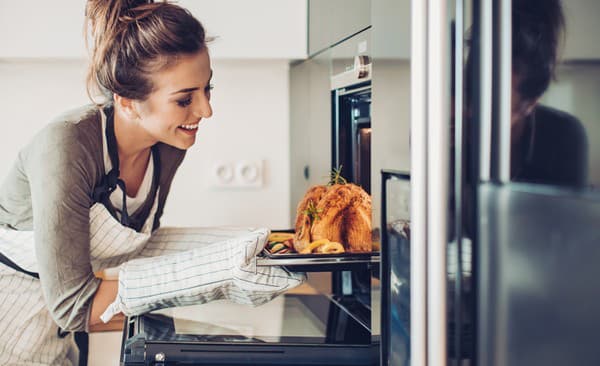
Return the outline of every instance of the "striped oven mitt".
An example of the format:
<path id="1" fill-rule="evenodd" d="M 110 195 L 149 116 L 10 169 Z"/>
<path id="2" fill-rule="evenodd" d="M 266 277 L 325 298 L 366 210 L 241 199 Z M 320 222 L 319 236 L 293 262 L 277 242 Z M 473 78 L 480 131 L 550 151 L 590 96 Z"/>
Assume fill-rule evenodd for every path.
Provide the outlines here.
<path id="1" fill-rule="evenodd" d="M 136 315 L 163 308 L 196 304 L 222 299 L 228 299 L 237 303 L 257 306 L 267 302 L 287 290 L 299 285 L 307 278 L 304 273 L 292 273 L 280 267 L 256 267 L 254 258 L 262 251 L 269 234 L 269 229 L 258 229 L 233 238 L 209 244 L 183 252 L 155 257 L 135 259 L 125 263 L 121 268 L 119 274 L 119 285 L 117 297 L 100 318 L 107 323 L 114 315 L 120 312 L 128 316 Z"/>

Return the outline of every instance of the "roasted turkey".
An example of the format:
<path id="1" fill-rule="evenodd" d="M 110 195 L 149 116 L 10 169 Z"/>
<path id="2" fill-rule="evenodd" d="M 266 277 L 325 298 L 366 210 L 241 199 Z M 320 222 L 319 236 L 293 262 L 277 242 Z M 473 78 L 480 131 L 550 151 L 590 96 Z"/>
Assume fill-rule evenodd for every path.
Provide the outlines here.
<path id="1" fill-rule="evenodd" d="M 294 243 L 294 249 L 300 252 L 313 241 L 321 239 L 327 239 L 334 242 L 342 243 L 347 252 L 372 252 L 371 225 L 371 197 L 360 187 L 354 184 L 335 184 L 331 186 L 316 185 L 310 188 L 297 207 L 297 216 L 295 228 L 296 232 Z"/>
<path id="2" fill-rule="evenodd" d="M 327 190 L 327 186 L 317 185 L 310 188 L 297 206 L 295 229 L 294 249 L 300 253 L 305 248 L 306 248 L 311 241 L 311 234 L 310 230 L 312 225 L 312 218 L 307 212 L 310 206 L 316 207 L 321 198 Z"/>

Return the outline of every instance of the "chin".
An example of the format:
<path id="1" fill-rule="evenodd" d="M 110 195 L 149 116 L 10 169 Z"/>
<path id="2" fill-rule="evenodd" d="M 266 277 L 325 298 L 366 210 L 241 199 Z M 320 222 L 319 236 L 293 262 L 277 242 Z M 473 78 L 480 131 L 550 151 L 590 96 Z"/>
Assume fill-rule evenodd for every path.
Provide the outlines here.
<path id="1" fill-rule="evenodd" d="M 163 142 L 163 143 L 181 150 L 186 150 L 193 146 L 195 142 L 195 139 L 194 139 L 187 141 L 183 141 L 179 139 L 178 140 L 164 141 Z"/>
<path id="2" fill-rule="evenodd" d="M 190 141 L 192 142 L 181 142 L 175 145 L 174 146 L 179 149 L 184 150 L 186 150 L 190 148 L 194 145 L 195 141 Z"/>

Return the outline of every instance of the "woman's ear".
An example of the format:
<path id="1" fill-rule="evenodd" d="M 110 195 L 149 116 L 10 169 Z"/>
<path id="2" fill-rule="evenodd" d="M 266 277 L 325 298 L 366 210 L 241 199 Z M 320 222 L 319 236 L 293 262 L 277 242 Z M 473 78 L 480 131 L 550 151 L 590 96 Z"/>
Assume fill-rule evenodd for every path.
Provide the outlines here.
<path id="1" fill-rule="evenodd" d="M 129 119 L 134 120 L 139 119 L 140 117 L 135 106 L 134 100 L 129 98 L 124 97 L 114 94 L 114 103 Z"/>

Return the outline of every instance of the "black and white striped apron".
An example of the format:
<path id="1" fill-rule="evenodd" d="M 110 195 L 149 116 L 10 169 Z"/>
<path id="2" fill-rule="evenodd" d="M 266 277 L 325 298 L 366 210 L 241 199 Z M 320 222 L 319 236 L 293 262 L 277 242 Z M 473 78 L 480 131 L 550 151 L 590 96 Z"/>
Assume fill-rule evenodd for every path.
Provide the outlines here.
<path id="1" fill-rule="evenodd" d="M 39 280 L 8 266 L 0 265 L 0 364 L 11 365 L 72 365 L 67 357 L 70 348 L 74 346 L 73 336 L 59 337 L 57 327 L 46 306 Z M 152 209 L 140 232 L 124 226 L 115 219 L 101 202 L 94 204 L 90 210 L 90 258 L 93 270 L 98 271 L 117 266 L 139 255 L 150 238 L 158 203 L 157 191 Z M 19 231 L 0 228 L 0 252 L 24 270 L 34 273 L 38 272 L 35 250 L 33 231 Z"/>

